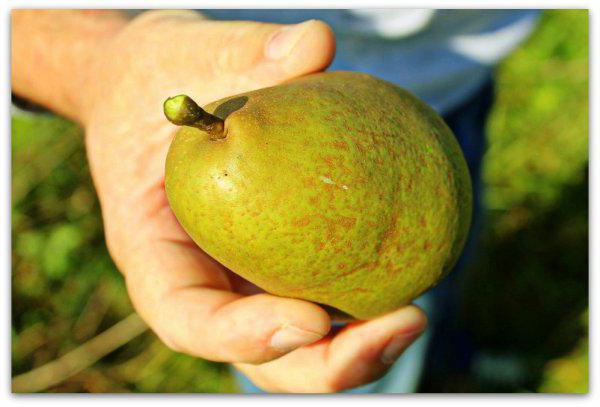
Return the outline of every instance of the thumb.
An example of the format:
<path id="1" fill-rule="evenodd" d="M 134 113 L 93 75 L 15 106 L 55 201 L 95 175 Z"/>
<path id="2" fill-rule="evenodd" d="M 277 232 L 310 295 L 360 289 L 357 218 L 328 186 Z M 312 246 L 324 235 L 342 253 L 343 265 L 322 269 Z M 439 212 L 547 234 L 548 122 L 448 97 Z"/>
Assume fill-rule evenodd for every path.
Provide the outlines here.
<path id="1" fill-rule="evenodd" d="M 268 24 L 253 22 L 242 22 L 204 21 L 205 28 L 212 38 L 219 38 L 214 49 L 214 66 L 220 74 L 226 73 L 242 75 L 249 81 L 248 85 L 268 86 L 303 75 L 324 70 L 331 62 L 335 53 L 335 40 L 333 32 L 326 23 L 316 20 L 309 20 L 299 24 L 291 25 Z"/>
<path id="2" fill-rule="evenodd" d="M 323 22 L 316 20 L 310 20 L 297 25 L 290 25 L 281 27 L 269 36 L 264 48 L 266 61 L 262 66 L 272 66 L 278 68 L 279 74 L 287 76 L 285 79 L 302 75 L 323 70 L 331 63 L 335 53 L 335 37 L 329 26 Z"/>
<path id="3" fill-rule="evenodd" d="M 203 104 L 234 94 L 274 85 L 304 75 L 323 70 L 332 62 L 335 52 L 335 39 L 331 28 L 320 20 L 309 20 L 299 24 L 286 25 L 246 21 L 225 21 L 209 20 L 199 13 L 180 10 L 156 10 L 144 13 L 133 20 L 128 26 L 129 31 L 145 37 L 139 43 L 165 47 L 162 51 L 164 61 L 160 62 L 158 69 L 167 70 L 173 65 L 175 70 L 169 77 L 177 79 L 170 93 L 187 93 Z M 199 81 L 189 81 L 189 73 L 181 71 L 182 64 L 190 69 Z M 137 41 L 128 36 L 127 41 Z"/>

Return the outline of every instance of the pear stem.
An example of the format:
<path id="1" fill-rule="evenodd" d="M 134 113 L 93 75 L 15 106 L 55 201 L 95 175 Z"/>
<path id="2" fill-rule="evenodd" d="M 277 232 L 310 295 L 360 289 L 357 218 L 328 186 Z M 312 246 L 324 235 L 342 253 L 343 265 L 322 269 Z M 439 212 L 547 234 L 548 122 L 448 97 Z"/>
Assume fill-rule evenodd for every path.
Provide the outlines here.
<path id="1" fill-rule="evenodd" d="M 207 112 L 203 109 L 187 95 L 177 95 L 166 100 L 163 105 L 165 115 L 170 122 L 179 126 L 187 126 L 194 127 L 207 132 L 211 140 L 215 140 L 222 139 L 226 137 L 224 130 L 224 121 L 218 117 Z"/>

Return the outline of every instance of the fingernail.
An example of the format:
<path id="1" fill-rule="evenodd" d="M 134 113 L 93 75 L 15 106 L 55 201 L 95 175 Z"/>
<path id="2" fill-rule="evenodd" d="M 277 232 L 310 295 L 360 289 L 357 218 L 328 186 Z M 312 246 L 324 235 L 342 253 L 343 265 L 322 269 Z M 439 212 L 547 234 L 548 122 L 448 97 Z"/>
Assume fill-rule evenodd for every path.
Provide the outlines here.
<path id="1" fill-rule="evenodd" d="M 417 330 L 417 331 L 410 333 L 398 335 L 392 338 L 390 342 L 386 346 L 381 354 L 380 359 L 384 364 L 390 365 L 394 363 L 401 355 L 406 348 L 421 334 L 422 330 Z"/>
<path id="2" fill-rule="evenodd" d="M 304 33 L 306 22 L 300 24 L 284 26 L 275 32 L 266 45 L 265 54 L 268 58 L 275 60 L 285 58 L 292 50 Z"/>
<path id="3" fill-rule="evenodd" d="M 314 342 L 322 338 L 322 336 L 313 332 L 306 331 L 302 329 L 293 326 L 287 325 L 278 330 L 271 338 L 270 342 L 270 346 L 275 349 L 282 352 L 289 352 L 300 347 Z"/>

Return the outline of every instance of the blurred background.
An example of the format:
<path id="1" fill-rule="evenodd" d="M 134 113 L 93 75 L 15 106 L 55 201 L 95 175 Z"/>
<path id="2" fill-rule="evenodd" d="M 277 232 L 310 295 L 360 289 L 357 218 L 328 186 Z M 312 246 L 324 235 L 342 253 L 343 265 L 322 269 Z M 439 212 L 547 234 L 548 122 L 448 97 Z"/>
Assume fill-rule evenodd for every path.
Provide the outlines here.
<path id="1" fill-rule="evenodd" d="M 488 147 L 484 167 L 486 223 L 477 260 L 469 267 L 461 322 L 473 335 L 479 351 L 468 374 L 424 377 L 420 392 L 542 392 L 579 393 L 588 391 L 588 11 L 555 10 L 545 12 L 533 36 L 497 68 L 495 75 L 497 97 L 488 125 Z M 12 115 L 12 361 L 13 391 L 84 392 L 237 392 L 237 388 L 227 366 L 177 354 L 162 345 L 134 314 L 122 280 L 105 247 L 99 207 L 87 166 L 81 128 L 57 116 L 14 111 Z"/>

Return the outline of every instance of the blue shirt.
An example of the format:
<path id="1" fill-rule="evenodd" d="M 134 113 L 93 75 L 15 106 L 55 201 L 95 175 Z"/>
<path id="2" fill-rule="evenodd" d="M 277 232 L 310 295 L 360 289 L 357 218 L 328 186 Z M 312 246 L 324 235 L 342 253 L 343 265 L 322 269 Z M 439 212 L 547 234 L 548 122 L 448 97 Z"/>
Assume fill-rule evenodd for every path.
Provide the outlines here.
<path id="1" fill-rule="evenodd" d="M 335 32 L 337 41 L 337 52 L 330 69 L 358 71 L 368 73 L 397 84 L 410 90 L 443 115 L 473 96 L 489 77 L 493 67 L 523 41 L 534 28 L 539 10 L 439 10 L 429 9 L 374 9 L 334 10 L 311 9 L 303 10 L 261 10 L 212 9 L 202 11 L 207 17 L 223 20 L 246 20 L 290 24 L 298 23 L 310 19 L 319 19 L 329 24 Z"/>

